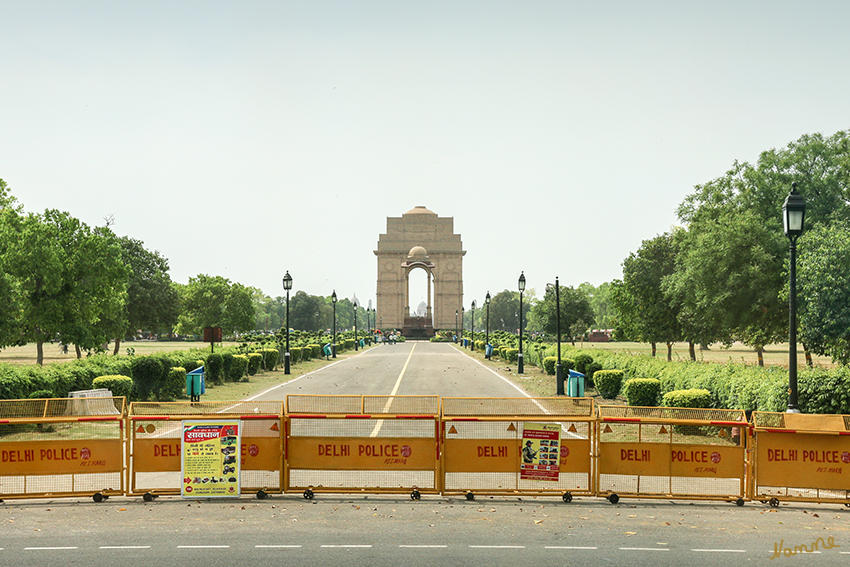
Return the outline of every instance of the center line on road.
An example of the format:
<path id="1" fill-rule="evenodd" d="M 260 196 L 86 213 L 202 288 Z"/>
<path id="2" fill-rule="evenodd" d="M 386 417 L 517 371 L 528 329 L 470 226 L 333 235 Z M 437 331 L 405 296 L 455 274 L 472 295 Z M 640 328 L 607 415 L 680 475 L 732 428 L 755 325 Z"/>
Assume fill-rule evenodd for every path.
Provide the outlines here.
<path id="1" fill-rule="evenodd" d="M 230 545 L 182 545 L 176 547 L 179 549 L 217 549 L 230 548 Z"/>
<path id="2" fill-rule="evenodd" d="M 449 546 L 445 545 L 399 545 L 400 548 L 446 548 Z"/>
<path id="3" fill-rule="evenodd" d="M 147 545 L 148 546 L 100 546 L 99 549 L 110 550 L 133 549 L 150 549 L 151 546 Z"/>
<path id="4" fill-rule="evenodd" d="M 416 344 L 412 342 L 412 347 L 408 357 L 400 373 L 388 400 L 383 409 L 383 413 L 386 414 L 389 410 L 393 402 L 393 398 L 397 393 L 404 375 L 412 358 Z M 371 437 L 377 437 L 383 425 L 383 420 L 378 420 L 370 436 Z"/>
<path id="5" fill-rule="evenodd" d="M 26 547 L 28 548 L 24 548 L 24 550 L 75 550 L 79 548 L 77 547 Z"/>
<path id="6" fill-rule="evenodd" d="M 746 550 L 730 549 L 691 549 L 691 551 L 696 552 L 716 552 L 737 553 L 746 553 Z"/>
<path id="7" fill-rule="evenodd" d="M 622 550 L 635 551 L 669 551 L 669 548 L 649 548 L 627 547 L 621 547 L 618 549 Z"/>
<path id="8" fill-rule="evenodd" d="M 303 546 L 301 545 L 255 545 L 255 548 L 300 548 Z"/>
<path id="9" fill-rule="evenodd" d="M 527 546 L 509 546 L 487 545 L 470 545 L 469 548 L 482 549 L 525 549 Z"/>
<path id="10" fill-rule="evenodd" d="M 370 548 L 373 546 L 371 545 L 321 545 L 322 548 Z"/>
<path id="11" fill-rule="evenodd" d="M 559 549 L 582 550 L 597 550 L 598 548 L 594 546 L 594 547 L 569 546 L 545 546 L 544 549 Z"/>

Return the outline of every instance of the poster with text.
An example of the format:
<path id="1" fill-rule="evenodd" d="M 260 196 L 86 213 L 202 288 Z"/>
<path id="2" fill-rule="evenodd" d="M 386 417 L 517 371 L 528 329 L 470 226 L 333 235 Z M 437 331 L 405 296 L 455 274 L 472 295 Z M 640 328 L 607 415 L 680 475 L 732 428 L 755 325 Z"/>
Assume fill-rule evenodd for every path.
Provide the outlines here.
<path id="1" fill-rule="evenodd" d="M 525 423 L 523 428 L 520 470 L 520 478 L 528 480 L 553 481 L 558 481 L 560 464 L 560 425 L 555 423 L 551 424 L 537 423 Z"/>
<path id="2" fill-rule="evenodd" d="M 181 495 L 186 498 L 234 497 L 240 495 L 240 429 L 238 420 L 195 420 L 182 422 L 181 458 L 182 462 L 182 486 Z"/>

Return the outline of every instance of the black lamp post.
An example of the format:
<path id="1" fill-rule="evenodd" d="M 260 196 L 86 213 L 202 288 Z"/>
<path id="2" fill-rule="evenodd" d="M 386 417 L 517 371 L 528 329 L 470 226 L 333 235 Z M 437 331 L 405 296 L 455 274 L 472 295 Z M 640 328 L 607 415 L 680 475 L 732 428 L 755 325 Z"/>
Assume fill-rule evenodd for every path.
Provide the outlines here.
<path id="1" fill-rule="evenodd" d="M 559 280 L 556 276 L 554 287 L 555 287 L 556 311 L 557 341 L 556 385 L 556 395 L 565 395 L 563 370 L 561 358 L 561 333 L 560 312 L 559 289 Z"/>
<path id="2" fill-rule="evenodd" d="M 797 372 L 796 319 L 796 245 L 798 237 L 803 233 L 805 213 L 805 198 L 797 193 L 797 184 L 792 182 L 792 189 L 785 201 L 783 207 L 784 232 L 790 242 L 789 291 L 789 398 L 787 413 L 799 413 L 798 402 Z"/>
<path id="3" fill-rule="evenodd" d="M 374 337 L 373 333 L 372 312 L 372 301 L 371 298 L 368 302 L 367 310 L 367 326 L 369 329 L 369 344 L 371 345 Z"/>
<path id="4" fill-rule="evenodd" d="M 333 311 L 333 329 L 332 352 L 332 358 L 336 358 L 336 310 L 337 296 L 334 289 L 331 297 L 332 301 Z"/>
<path id="5" fill-rule="evenodd" d="M 474 313 L 476 306 L 476 302 L 474 299 L 471 304 L 471 333 L 470 350 L 474 352 L 474 341 L 475 343 L 474 334 Z"/>
<path id="6" fill-rule="evenodd" d="M 465 311 L 463 306 L 461 306 L 460 313 L 460 338 L 461 348 L 463 345 L 462 343 L 463 339 L 464 324 L 463 320 L 464 316 L 464 311 Z"/>
<path id="7" fill-rule="evenodd" d="M 359 302 L 355 295 L 353 303 L 354 319 L 355 343 L 355 351 L 359 350 L 358 338 L 357 319 L 357 310 L 359 306 Z"/>
<path id="8" fill-rule="evenodd" d="M 455 315 L 455 342 L 457 342 L 458 328 L 458 314 L 459 314 L 458 310 L 456 310 Z"/>
<path id="9" fill-rule="evenodd" d="M 522 271 L 518 281 L 518 286 L 520 294 L 519 315 L 519 342 L 518 365 L 518 374 L 523 374 L 524 370 L 523 352 L 522 345 L 523 326 L 522 325 L 522 301 L 523 295 L 526 285 L 526 279 Z"/>
<path id="10" fill-rule="evenodd" d="M 490 359 L 490 355 L 488 354 L 489 336 L 489 310 L 491 297 L 488 291 L 485 297 L 486 313 L 486 322 L 485 345 L 485 358 Z"/>
<path id="11" fill-rule="evenodd" d="M 286 311 L 285 315 L 286 337 L 284 359 L 284 371 L 285 375 L 290 375 L 290 335 L 289 312 L 289 293 L 292 288 L 292 278 L 287 270 L 287 272 L 283 278 L 283 286 L 286 292 Z"/>

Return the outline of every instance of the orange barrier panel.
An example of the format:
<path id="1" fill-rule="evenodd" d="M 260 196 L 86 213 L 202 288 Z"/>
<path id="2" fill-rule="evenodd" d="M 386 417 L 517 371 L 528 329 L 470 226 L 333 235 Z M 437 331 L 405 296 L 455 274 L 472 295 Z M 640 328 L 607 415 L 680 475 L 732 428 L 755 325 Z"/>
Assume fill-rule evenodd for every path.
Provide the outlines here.
<path id="1" fill-rule="evenodd" d="M 780 501 L 830 502 L 841 503 L 850 506 L 850 415 L 825 415 L 761 412 L 753 412 L 753 425 L 755 440 L 755 458 L 753 490 L 752 498 L 768 502 L 773 506 L 778 506 Z"/>
<path id="2" fill-rule="evenodd" d="M 591 457 L 595 418 L 592 398 L 553 398 L 443 398 L 441 410 L 442 425 L 441 440 L 443 494 L 465 493 L 470 500 L 477 494 L 543 494 L 562 493 L 564 501 L 570 501 L 573 495 L 594 495 Z"/>
<path id="3" fill-rule="evenodd" d="M 599 406 L 597 457 L 597 493 L 615 503 L 621 496 L 650 498 L 705 499 L 735 500 L 742 506 L 747 495 L 745 444 L 748 424 L 743 410 L 720 410 L 619 406 Z"/>
<path id="4" fill-rule="evenodd" d="M 129 417 L 128 470 L 128 495 L 144 495 L 146 500 L 158 495 L 176 495 L 182 492 L 181 464 L 182 420 L 213 419 L 240 419 L 241 450 L 240 489 L 245 492 L 255 492 L 261 497 L 268 493 L 282 493 L 283 443 L 282 438 L 283 402 L 175 402 L 171 403 L 135 402 L 130 405 Z"/>
<path id="5" fill-rule="evenodd" d="M 0 498 L 29 498 L 75 496 L 92 496 L 98 503 L 109 496 L 124 494 L 124 427 L 125 397 L 104 397 L 96 398 L 10 400 L 0 400 Z"/>
<path id="6" fill-rule="evenodd" d="M 439 493 L 438 476 L 439 459 L 437 437 L 439 430 L 439 398 L 435 396 L 322 396 L 291 395 L 287 397 L 286 459 L 285 490 L 303 490 L 305 498 L 312 498 L 315 492 L 358 492 L 391 493 L 410 492 L 412 498 L 417 499 L 421 493 Z"/>

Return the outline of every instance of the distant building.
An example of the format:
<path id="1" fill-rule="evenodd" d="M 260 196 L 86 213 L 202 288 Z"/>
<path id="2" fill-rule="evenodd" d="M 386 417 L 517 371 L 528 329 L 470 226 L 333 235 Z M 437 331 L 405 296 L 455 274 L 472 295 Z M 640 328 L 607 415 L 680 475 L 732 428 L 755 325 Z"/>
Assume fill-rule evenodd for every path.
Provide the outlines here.
<path id="1" fill-rule="evenodd" d="M 588 342 L 609 342 L 613 333 L 613 329 L 605 329 L 603 330 L 593 330 L 589 332 Z"/>

